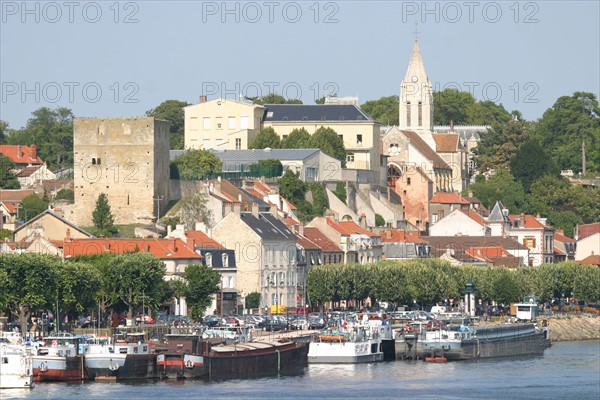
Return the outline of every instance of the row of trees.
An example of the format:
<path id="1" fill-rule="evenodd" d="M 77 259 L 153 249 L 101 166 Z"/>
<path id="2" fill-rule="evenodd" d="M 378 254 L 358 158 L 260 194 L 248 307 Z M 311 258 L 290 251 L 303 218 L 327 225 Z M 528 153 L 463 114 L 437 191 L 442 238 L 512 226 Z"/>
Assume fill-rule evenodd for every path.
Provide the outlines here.
<path id="1" fill-rule="evenodd" d="M 71 319 L 88 310 L 93 311 L 99 308 L 104 316 L 111 310 L 118 312 L 127 310 L 128 318 L 133 318 L 134 311 L 143 304 L 156 310 L 162 304 L 174 298 L 185 297 L 194 318 L 200 318 L 210 303 L 212 294 L 217 293 L 221 275 L 216 271 L 203 265 L 191 265 L 187 267 L 182 280 L 165 281 L 165 266 L 163 262 L 149 253 L 133 252 L 122 254 L 105 253 L 78 257 L 64 261 L 54 256 L 33 253 L 15 254 L 0 254 L 0 310 L 6 310 L 19 319 L 22 331 L 26 331 L 26 325 L 32 314 L 40 310 L 55 310 L 58 301 L 61 316 L 67 314 Z"/>
<path id="2" fill-rule="evenodd" d="M 596 266 L 570 263 L 548 264 L 537 267 L 523 267 L 515 270 L 501 267 L 453 266 L 444 261 L 435 259 L 386 262 L 364 265 L 329 265 L 312 267 L 308 276 L 308 293 L 311 301 L 323 302 L 344 300 L 363 301 L 369 298 L 399 304 L 411 304 L 415 301 L 420 304 L 430 304 L 443 301 L 450 298 L 462 298 L 465 283 L 469 281 L 474 282 L 478 291 L 477 297 L 485 301 L 494 301 L 505 304 L 522 301 L 524 296 L 534 293 L 543 302 L 562 297 L 572 297 L 589 302 L 594 302 L 600 299 L 600 272 Z"/>
<path id="3" fill-rule="evenodd" d="M 312 148 L 319 149 L 328 154 L 341 161 L 342 167 L 345 167 L 346 159 L 346 154 L 343 139 L 332 128 L 320 126 L 311 136 L 305 128 L 293 129 L 287 137 L 282 140 L 272 127 L 265 127 L 260 131 L 249 145 L 249 149 L 262 149 L 267 148 L 276 149 L 280 148 L 285 149 L 297 149 Z"/>

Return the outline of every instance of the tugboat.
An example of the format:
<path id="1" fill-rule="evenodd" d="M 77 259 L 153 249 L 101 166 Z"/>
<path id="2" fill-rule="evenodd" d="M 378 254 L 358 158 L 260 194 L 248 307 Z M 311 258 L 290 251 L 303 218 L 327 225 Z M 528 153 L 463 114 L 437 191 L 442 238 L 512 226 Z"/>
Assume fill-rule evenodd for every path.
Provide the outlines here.
<path id="1" fill-rule="evenodd" d="M 149 379 L 156 378 L 156 355 L 149 352 L 149 346 L 144 340 L 144 333 L 118 333 L 114 339 L 114 344 L 108 342 L 103 345 L 95 346 L 91 346 L 85 356 L 85 367 L 89 378 L 98 380 Z"/>

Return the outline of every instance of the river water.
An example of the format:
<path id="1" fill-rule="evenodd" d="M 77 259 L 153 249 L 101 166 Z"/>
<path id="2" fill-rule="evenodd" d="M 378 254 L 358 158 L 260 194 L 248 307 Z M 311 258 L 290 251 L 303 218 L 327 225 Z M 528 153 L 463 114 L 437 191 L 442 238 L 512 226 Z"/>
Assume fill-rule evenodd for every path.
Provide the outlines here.
<path id="1" fill-rule="evenodd" d="M 287 377 L 224 381 L 220 382 L 188 381 L 183 382 L 147 381 L 131 383 L 40 383 L 32 391 L 16 390 L 6 390 L 0 393 L 0 399 L 22 398 L 37 399 L 196 399 L 328 399 L 451 399 L 600 399 L 600 341 L 555 343 L 543 356 L 440 364 L 432 364 L 421 361 L 399 361 L 353 365 L 308 365 L 303 375 Z"/>

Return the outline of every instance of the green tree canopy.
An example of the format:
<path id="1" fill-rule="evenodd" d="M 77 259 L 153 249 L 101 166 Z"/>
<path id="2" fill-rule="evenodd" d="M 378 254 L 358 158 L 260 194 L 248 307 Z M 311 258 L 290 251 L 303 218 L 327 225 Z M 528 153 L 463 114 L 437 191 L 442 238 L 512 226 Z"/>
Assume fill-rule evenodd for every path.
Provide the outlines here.
<path id="1" fill-rule="evenodd" d="M 280 95 L 275 93 L 270 93 L 264 96 L 254 97 L 247 97 L 247 99 L 257 104 L 263 105 L 264 104 L 302 104 L 302 101 L 298 99 L 287 99 Z"/>
<path id="2" fill-rule="evenodd" d="M 398 125 L 399 121 L 399 96 L 385 96 L 387 97 L 382 97 L 376 100 L 370 100 L 361 105 L 361 110 L 363 111 L 372 118 L 383 125 Z"/>
<path id="3" fill-rule="evenodd" d="M 296 149 L 309 148 L 311 144 L 311 137 L 307 130 L 303 128 L 294 128 L 290 133 L 287 138 L 284 138 L 281 143 L 281 148 Z"/>
<path id="4" fill-rule="evenodd" d="M 510 119 L 511 115 L 501 104 L 497 104 L 490 100 L 486 100 L 470 104 L 467 110 L 468 116 L 468 124 L 473 125 L 487 125 L 507 123 Z"/>
<path id="5" fill-rule="evenodd" d="M 281 142 L 279 137 L 275 131 L 272 127 L 265 127 L 259 132 L 249 145 L 249 149 L 263 149 L 267 148 L 276 149 L 281 147 Z"/>
<path id="6" fill-rule="evenodd" d="M 203 316 L 206 309 L 211 303 L 213 297 L 219 290 L 219 284 L 221 277 L 219 272 L 207 266 L 193 264 L 186 267 L 183 277 L 187 283 L 186 300 L 191 309 L 191 314 L 193 319 L 199 319 Z"/>
<path id="7" fill-rule="evenodd" d="M 452 120 L 456 125 L 469 123 L 469 108 L 475 104 L 475 100 L 471 93 L 467 92 L 463 92 L 456 89 L 448 88 L 442 91 L 433 93 L 434 108 L 434 125 L 449 125 Z"/>
<path id="8" fill-rule="evenodd" d="M 596 95 L 588 92 L 576 92 L 571 96 L 561 96 L 543 115 L 539 121 L 535 132 L 541 143 L 542 147 L 549 150 L 560 169 L 568 169 L 578 172 L 582 172 L 582 142 L 585 141 L 587 152 L 587 170 L 596 172 L 600 171 L 600 109 Z"/>
<path id="9" fill-rule="evenodd" d="M 146 112 L 146 115 L 154 118 L 165 120 L 170 122 L 170 148 L 180 150 L 184 149 L 184 112 L 183 107 L 190 105 L 189 103 L 177 100 L 166 100 L 156 107 Z"/>
<path id="10" fill-rule="evenodd" d="M 60 303 L 63 314 L 66 313 L 74 317 L 84 310 L 96 308 L 96 294 L 100 285 L 101 279 L 98 271 L 92 265 L 69 261 L 59 265 L 57 277 L 57 285 L 60 297 Z"/>
<path id="11" fill-rule="evenodd" d="M 70 109 L 64 108 L 58 108 L 55 110 L 45 107 L 41 107 L 33 112 L 31 117 L 24 128 L 19 130 L 9 130 L 5 135 L 5 140 L 6 144 L 18 145 L 30 145 L 35 144 L 37 148 L 37 153 L 40 158 L 45 161 L 50 169 L 54 170 L 71 167 L 73 166 L 73 115 Z"/>
<path id="12" fill-rule="evenodd" d="M 540 145 L 535 139 L 531 139 L 520 146 L 518 150 L 511 159 L 509 164 L 512 175 L 521 182 L 525 191 L 528 192 L 532 183 L 543 176 L 548 175 L 558 177 L 560 172 L 556 164 L 547 152 Z"/>
<path id="13" fill-rule="evenodd" d="M 307 187 L 306 183 L 299 179 L 299 173 L 295 173 L 289 168 L 278 181 L 280 195 L 290 202 L 295 205 L 300 203 L 305 200 L 305 195 L 307 191 Z"/>
<path id="14" fill-rule="evenodd" d="M 48 207 L 48 202 L 42 199 L 36 195 L 32 194 L 24 198 L 21 202 L 22 209 L 19 214 L 20 218 L 25 222 L 35 217 L 46 210 Z"/>
<path id="15" fill-rule="evenodd" d="M 474 151 L 475 156 L 474 159 L 477 165 L 477 169 L 482 173 L 492 170 L 498 171 L 502 169 L 508 169 L 510 161 L 522 144 L 526 142 L 532 137 L 531 124 L 523 121 L 510 121 L 506 123 L 499 123 L 493 124 L 490 130 L 481 134 L 481 139 Z"/>
<path id="16" fill-rule="evenodd" d="M 96 205 L 92 215 L 94 226 L 100 230 L 110 230 L 114 226 L 114 221 L 110 205 L 108 201 L 108 196 L 104 193 L 100 193 L 96 202 Z"/>
<path id="17" fill-rule="evenodd" d="M 248 309 L 256 309 L 260 307 L 260 303 L 261 295 L 259 292 L 253 292 L 249 294 L 248 294 L 245 299 L 245 308 Z"/>
<path id="18" fill-rule="evenodd" d="M 15 165 L 12 160 L 0 153 L 0 188 L 5 189 L 20 189 L 20 184 L 13 170 L 15 169 Z"/>
<path id="19" fill-rule="evenodd" d="M 474 196 L 481 200 L 484 205 L 490 210 L 495 204 L 499 199 L 512 213 L 516 213 L 521 210 L 525 203 L 525 192 L 521 183 L 517 181 L 507 170 L 499 170 L 487 180 L 483 179 L 477 179 L 476 183 L 470 186 L 470 190 L 473 192 Z"/>
<path id="20" fill-rule="evenodd" d="M 316 130 L 311 137 L 311 147 L 320 149 L 324 152 L 341 161 L 343 169 L 346 165 L 346 153 L 343 140 L 337 133 L 336 131 L 331 128 L 322 126 Z"/>
<path id="21" fill-rule="evenodd" d="M 175 179 L 190 180 L 200 180 L 204 179 L 208 176 L 217 174 L 221 172 L 223 162 L 212 151 L 200 149 L 192 149 L 187 151 L 183 154 L 173 159 L 171 163 L 171 178 Z"/>
<path id="22" fill-rule="evenodd" d="M 37 309 L 54 303 L 56 294 L 56 277 L 60 262 L 57 257 L 34 253 L 13 254 L 9 253 L 1 253 L 0 258 L 0 303 L 0 309 L 8 308 L 10 312 L 18 317 L 21 327 L 21 332 L 27 332 L 27 325 L 32 313 Z"/>

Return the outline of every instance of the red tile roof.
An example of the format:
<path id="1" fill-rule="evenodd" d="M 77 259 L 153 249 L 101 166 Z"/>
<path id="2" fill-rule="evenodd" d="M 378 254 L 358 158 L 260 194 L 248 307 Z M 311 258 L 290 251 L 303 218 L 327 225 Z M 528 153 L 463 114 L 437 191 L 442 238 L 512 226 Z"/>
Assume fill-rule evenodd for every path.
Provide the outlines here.
<path id="1" fill-rule="evenodd" d="M 427 241 L 419 237 L 419 232 L 410 233 L 403 230 L 394 230 L 393 229 L 382 232 L 381 237 L 382 242 L 411 243 L 427 243 Z"/>
<path id="2" fill-rule="evenodd" d="M 0 201 L 20 201 L 24 198 L 35 193 L 33 190 L 7 189 L 0 189 Z"/>
<path id="3" fill-rule="evenodd" d="M 470 247 L 465 249 L 465 253 L 474 258 L 487 258 L 508 257 L 513 256 L 505 249 L 501 246 L 487 246 L 485 247 Z"/>
<path id="4" fill-rule="evenodd" d="M 0 145 L 0 154 L 4 155 L 10 159 L 16 164 L 44 164 L 37 154 L 35 145 L 30 146 L 22 145 Z"/>
<path id="5" fill-rule="evenodd" d="M 2 203 L 11 214 L 16 214 L 19 203 L 13 202 L 2 202 Z"/>
<path id="6" fill-rule="evenodd" d="M 295 206 L 290 202 L 286 199 L 282 197 L 280 198 L 282 198 L 284 202 L 286 202 L 288 206 L 290 209 L 291 210 L 297 210 L 297 207 Z"/>
<path id="7" fill-rule="evenodd" d="M 309 239 L 306 237 L 299 234 L 297 234 L 297 241 L 298 245 L 299 245 L 305 249 L 311 250 L 316 250 L 320 249 L 320 246 L 313 242 Z"/>
<path id="8" fill-rule="evenodd" d="M 338 223 L 338 224 L 343 230 L 349 234 L 362 234 L 366 235 L 370 237 L 380 237 L 380 235 L 370 231 L 362 228 L 358 224 L 353 221 L 342 221 Z"/>
<path id="9" fill-rule="evenodd" d="M 436 151 L 439 153 L 453 153 L 457 152 L 459 144 L 459 134 L 433 134 L 433 138 L 436 144 Z"/>
<path id="10" fill-rule="evenodd" d="M 551 226 L 547 226 L 539 222 L 537 219 L 530 215 L 525 215 L 525 224 L 524 228 L 548 228 Z M 520 215 L 510 215 L 509 218 L 511 222 L 515 220 L 519 220 L 520 219 Z M 521 226 L 518 227 L 521 228 Z"/>
<path id="11" fill-rule="evenodd" d="M 431 197 L 430 203 L 453 204 L 462 204 L 466 205 L 471 204 L 467 200 L 463 199 L 460 195 L 456 193 L 442 192 L 436 192 L 432 198 Z"/>
<path id="12" fill-rule="evenodd" d="M 576 262 L 579 264 L 587 264 L 596 265 L 600 266 L 600 255 L 591 255 L 579 261 Z"/>
<path id="13" fill-rule="evenodd" d="M 200 259 L 203 257 L 186 246 L 186 245 L 181 239 L 125 238 L 114 239 L 102 238 L 100 239 L 66 239 L 64 245 L 64 257 L 73 256 L 94 254 L 108 252 L 118 254 L 137 251 L 150 253 L 156 257 L 162 259 Z"/>
<path id="14" fill-rule="evenodd" d="M 555 232 L 554 237 L 554 239 L 555 241 L 572 243 L 576 242 L 576 240 Z"/>
<path id="15" fill-rule="evenodd" d="M 577 230 L 578 236 L 577 236 L 579 241 L 580 240 L 587 237 L 597 233 L 600 233 L 600 222 L 595 223 L 581 225 L 578 225 Z"/>
<path id="16" fill-rule="evenodd" d="M 553 247 L 553 250 L 554 254 L 562 255 L 566 255 L 567 254 L 558 248 L 557 247 Z"/>
<path id="17" fill-rule="evenodd" d="M 337 253 L 342 252 L 339 246 L 325 236 L 318 228 L 314 227 L 304 227 L 304 236 L 321 248 L 324 253 Z"/>
<path id="18" fill-rule="evenodd" d="M 185 231 L 186 238 L 193 240 L 195 245 L 204 248 L 214 248 L 223 249 L 224 247 L 216 241 L 204 233 L 200 231 Z M 187 245 L 191 248 L 191 243 L 188 239 Z"/>
<path id="19" fill-rule="evenodd" d="M 471 209 L 470 209 L 466 211 L 461 211 L 464 213 L 479 224 L 483 226 L 485 225 L 485 221 L 483 217 L 478 213 Z"/>

